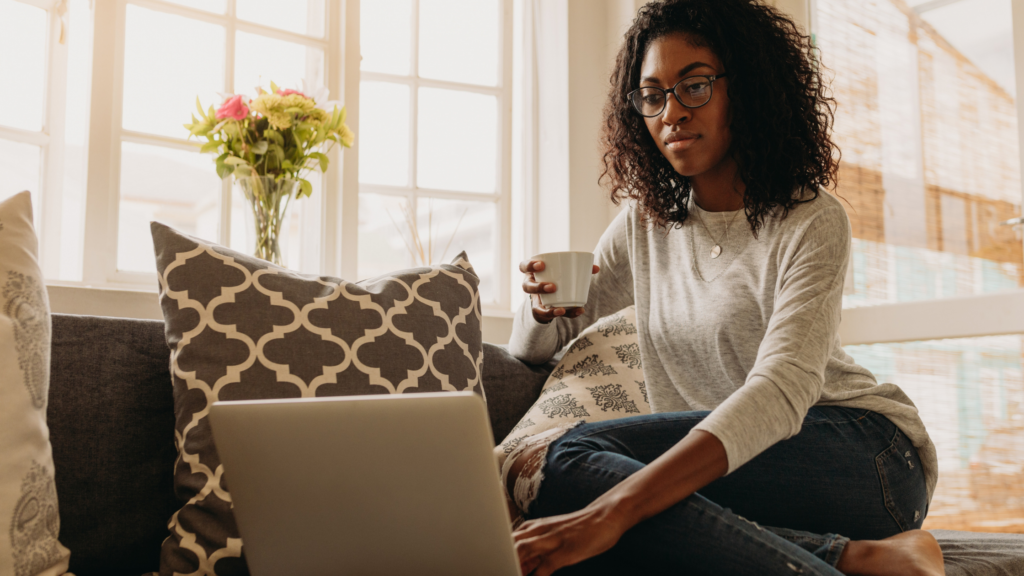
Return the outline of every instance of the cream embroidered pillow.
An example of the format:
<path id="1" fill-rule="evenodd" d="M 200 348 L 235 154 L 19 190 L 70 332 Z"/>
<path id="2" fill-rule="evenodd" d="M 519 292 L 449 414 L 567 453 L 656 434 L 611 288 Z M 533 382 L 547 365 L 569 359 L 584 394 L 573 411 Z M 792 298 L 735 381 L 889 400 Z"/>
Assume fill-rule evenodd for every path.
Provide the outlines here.
<path id="1" fill-rule="evenodd" d="M 0 574 L 18 576 L 46 576 L 64 574 L 68 567 L 69 551 L 57 541 L 60 525 L 51 448 L 46 421 L 50 362 L 50 320 L 47 295 L 37 257 L 38 251 L 33 222 L 30 192 L 22 192 L 0 203 Z"/>
<path id="2" fill-rule="evenodd" d="M 634 307 L 630 306 L 597 322 L 582 332 L 570 347 L 543 387 L 538 399 L 511 432 L 495 449 L 500 464 L 504 463 L 505 458 L 524 439 L 565 424 L 581 421 L 596 422 L 636 415 L 651 413 L 639 352 Z"/>

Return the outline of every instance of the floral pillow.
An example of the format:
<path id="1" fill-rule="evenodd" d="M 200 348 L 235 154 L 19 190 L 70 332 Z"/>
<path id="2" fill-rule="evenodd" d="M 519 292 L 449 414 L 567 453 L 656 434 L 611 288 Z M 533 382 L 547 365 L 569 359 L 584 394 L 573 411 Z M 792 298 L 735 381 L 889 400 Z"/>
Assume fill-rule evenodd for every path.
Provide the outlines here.
<path id="1" fill-rule="evenodd" d="M 509 434 L 495 449 L 500 464 L 523 440 L 554 428 L 579 422 L 596 422 L 636 415 L 651 413 L 636 335 L 635 307 L 630 306 L 597 322 L 582 332 L 569 348 L 544 385 L 538 399 Z"/>

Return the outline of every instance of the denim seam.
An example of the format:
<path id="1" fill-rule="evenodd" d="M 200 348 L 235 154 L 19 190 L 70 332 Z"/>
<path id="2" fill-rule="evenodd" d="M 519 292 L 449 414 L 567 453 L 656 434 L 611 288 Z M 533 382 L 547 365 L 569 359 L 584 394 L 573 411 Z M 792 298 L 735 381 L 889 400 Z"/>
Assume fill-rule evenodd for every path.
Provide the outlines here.
<path id="1" fill-rule="evenodd" d="M 865 410 L 863 414 L 858 417 L 853 419 L 840 421 L 826 420 L 817 421 L 804 423 L 803 426 L 809 426 L 827 424 L 835 425 L 838 424 L 847 424 L 857 422 L 864 419 L 864 418 L 873 411 L 870 410 Z"/>
<path id="2" fill-rule="evenodd" d="M 774 547 L 735 525 L 722 513 L 697 506 L 693 501 L 687 499 L 687 505 L 696 508 L 699 513 L 704 514 L 714 514 L 724 527 L 732 532 L 736 533 L 745 539 L 772 553 L 772 554 L 793 566 L 789 563 L 798 563 L 801 567 L 799 573 L 804 573 L 805 568 L 814 569 L 800 559 L 795 557 L 787 552 L 778 548 Z M 748 520 L 742 519 L 756 527 L 759 531 L 777 536 L 773 533 Z M 738 518 L 743 518 L 736 515 L 732 514 Z"/>
<path id="3" fill-rule="evenodd" d="M 892 497 L 887 475 L 884 468 L 883 463 L 884 458 L 897 451 L 897 445 L 901 433 L 898 427 L 889 446 L 875 457 L 876 468 L 881 482 L 885 506 L 890 515 L 895 521 L 901 532 L 905 532 L 906 528 L 905 523 L 899 518 L 903 515 L 900 514 Z"/>
<path id="4" fill-rule="evenodd" d="M 825 556 L 825 561 L 834 567 L 837 565 L 847 544 L 849 543 L 850 539 L 837 534 L 832 537 L 832 542 L 829 547 L 828 551 Z"/>

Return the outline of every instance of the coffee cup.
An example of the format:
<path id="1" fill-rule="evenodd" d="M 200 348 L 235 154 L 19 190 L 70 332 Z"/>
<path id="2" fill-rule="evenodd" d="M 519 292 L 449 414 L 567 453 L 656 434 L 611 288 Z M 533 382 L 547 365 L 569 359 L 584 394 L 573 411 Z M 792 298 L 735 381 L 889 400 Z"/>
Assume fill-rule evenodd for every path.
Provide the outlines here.
<path id="1" fill-rule="evenodd" d="M 533 256 L 531 260 L 544 262 L 545 266 L 543 270 L 534 273 L 534 277 L 538 282 L 555 284 L 557 290 L 552 293 L 539 293 L 541 304 L 547 307 L 554 308 L 581 307 L 587 303 L 590 285 L 593 272 L 594 255 L 589 252 L 568 251 L 544 253 Z"/>

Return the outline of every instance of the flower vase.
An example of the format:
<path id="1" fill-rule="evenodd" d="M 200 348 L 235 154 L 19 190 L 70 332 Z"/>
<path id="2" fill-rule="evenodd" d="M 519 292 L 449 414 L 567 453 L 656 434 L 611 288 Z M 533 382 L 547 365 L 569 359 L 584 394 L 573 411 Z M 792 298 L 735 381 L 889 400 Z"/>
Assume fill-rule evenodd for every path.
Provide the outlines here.
<path id="1" fill-rule="evenodd" d="M 290 200 L 299 191 L 299 181 L 287 178 L 276 179 L 271 176 L 238 177 L 237 182 L 249 204 L 253 218 L 255 237 L 255 256 L 277 265 L 283 266 L 280 242 L 281 229 Z"/>

